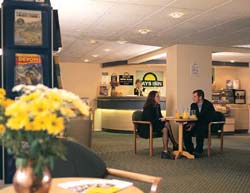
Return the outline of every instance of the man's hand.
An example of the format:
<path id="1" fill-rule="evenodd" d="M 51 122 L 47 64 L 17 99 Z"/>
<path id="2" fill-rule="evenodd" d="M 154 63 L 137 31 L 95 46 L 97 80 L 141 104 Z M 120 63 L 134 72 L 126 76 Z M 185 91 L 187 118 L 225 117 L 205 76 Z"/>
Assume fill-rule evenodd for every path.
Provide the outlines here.
<path id="1" fill-rule="evenodd" d="M 191 131 L 194 126 L 194 124 L 188 124 L 188 126 L 184 129 L 187 131 Z"/>
<path id="2" fill-rule="evenodd" d="M 192 127 L 190 126 L 185 129 L 187 131 L 191 131 L 192 129 Z"/>

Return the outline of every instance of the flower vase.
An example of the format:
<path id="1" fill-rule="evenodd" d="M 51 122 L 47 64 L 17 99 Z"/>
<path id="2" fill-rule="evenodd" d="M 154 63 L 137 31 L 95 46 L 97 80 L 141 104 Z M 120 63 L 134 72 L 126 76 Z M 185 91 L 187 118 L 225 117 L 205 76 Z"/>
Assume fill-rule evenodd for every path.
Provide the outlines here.
<path id="1" fill-rule="evenodd" d="M 34 175 L 32 166 L 31 165 L 29 163 L 27 167 L 18 167 L 16 170 L 13 180 L 13 185 L 16 192 L 17 193 L 48 193 L 51 185 L 51 176 L 50 172 L 46 167 L 43 172 L 43 176 L 40 178 Z"/>

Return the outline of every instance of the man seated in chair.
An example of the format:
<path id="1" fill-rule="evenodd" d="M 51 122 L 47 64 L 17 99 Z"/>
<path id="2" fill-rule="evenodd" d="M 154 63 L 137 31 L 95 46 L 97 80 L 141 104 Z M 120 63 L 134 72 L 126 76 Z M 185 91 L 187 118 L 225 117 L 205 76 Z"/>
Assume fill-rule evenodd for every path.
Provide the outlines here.
<path id="1" fill-rule="evenodd" d="M 169 137 L 173 145 L 173 149 L 176 150 L 178 149 L 178 145 L 174 138 L 171 128 L 170 123 L 165 121 L 161 113 L 160 102 L 160 97 L 159 92 L 155 91 L 151 91 L 148 96 L 143 108 L 142 120 L 145 121 L 150 121 L 152 124 L 153 128 L 153 132 L 157 132 L 161 137 L 162 135 L 163 145 L 163 150 L 161 154 L 161 158 L 166 159 L 173 159 L 172 155 L 171 154 L 168 150 L 168 145 Z M 149 136 L 149 130 L 145 128 L 143 128 L 139 129 L 139 135 L 145 136 L 145 135 Z"/>
<path id="2" fill-rule="evenodd" d="M 195 110 L 198 121 L 184 125 L 184 143 L 187 151 L 192 154 L 197 158 L 200 157 L 203 151 L 203 147 L 204 139 L 207 136 L 208 132 L 208 125 L 211 120 L 212 122 L 213 116 L 214 118 L 215 110 L 213 104 L 209 101 L 204 98 L 204 91 L 202 90 L 194 90 L 192 94 L 192 98 L 193 102 L 191 105 L 191 110 Z M 194 146 L 192 142 L 192 137 L 196 135 L 196 148 L 194 148 Z"/>

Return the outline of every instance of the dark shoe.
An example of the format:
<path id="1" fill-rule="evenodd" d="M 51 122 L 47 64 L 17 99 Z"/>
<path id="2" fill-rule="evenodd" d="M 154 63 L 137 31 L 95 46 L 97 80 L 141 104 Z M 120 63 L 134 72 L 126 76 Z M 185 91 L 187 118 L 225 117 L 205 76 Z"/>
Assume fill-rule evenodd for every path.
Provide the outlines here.
<path id="1" fill-rule="evenodd" d="M 195 152 L 199 153 L 197 154 L 202 154 L 203 152 L 203 148 L 198 148 L 196 147 L 194 151 Z"/>
<path id="2" fill-rule="evenodd" d="M 161 152 L 161 158 L 164 159 L 173 159 L 173 157 L 171 153 L 169 152 Z"/>
<path id="3" fill-rule="evenodd" d="M 201 157 L 201 153 L 195 152 L 193 154 L 195 158 L 200 158 Z"/>
<path id="4" fill-rule="evenodd" d="M 176 145 L 173 145 L 173 151 L 175 151 L 179 149 L 179 148 L 178 144 L 174 144 Z"/>

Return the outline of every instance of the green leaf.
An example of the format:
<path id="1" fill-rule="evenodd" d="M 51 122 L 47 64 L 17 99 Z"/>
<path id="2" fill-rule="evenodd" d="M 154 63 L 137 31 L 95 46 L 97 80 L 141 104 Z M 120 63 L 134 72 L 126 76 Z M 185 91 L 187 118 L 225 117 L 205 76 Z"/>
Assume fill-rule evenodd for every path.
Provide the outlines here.
<path id="1" fill-rule="evenodd" d="M 16 162 L 16 167 L 26 167 L 28 164 L 28 160 L 25 158 L 21 158 L 17 157 L 16 160 L 15 164 Z"/>

